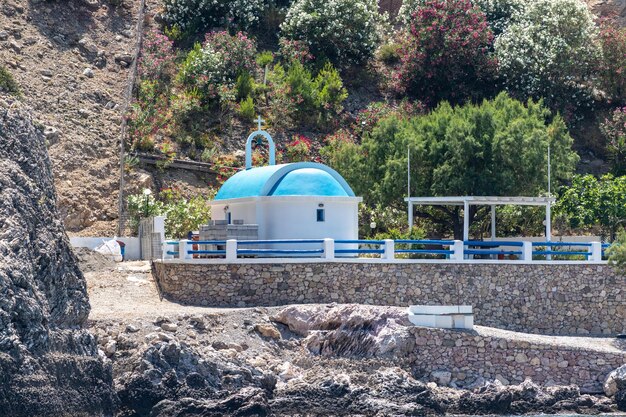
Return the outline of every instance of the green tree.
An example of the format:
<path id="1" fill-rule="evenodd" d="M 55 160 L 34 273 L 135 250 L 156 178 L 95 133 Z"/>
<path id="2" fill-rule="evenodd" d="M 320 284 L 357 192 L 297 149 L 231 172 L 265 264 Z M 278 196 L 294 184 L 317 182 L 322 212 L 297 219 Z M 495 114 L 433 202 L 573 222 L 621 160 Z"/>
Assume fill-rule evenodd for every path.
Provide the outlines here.
<path id="1" fill-rule="evenodd" d="M 609 257 L 609 262 L 614 265 L 618 267 L 626 275 L 626 229 L 622 229 L 618 234 L 615 242 L 608 248 L 607 253 Z"/>
<path id="2" fill-rule="evenodd" d="M 598 225 L 602 227 L 603 231 L 610 239 L 614 240 L 619 227 L 626 225 L 626 176 L 615 177 L 609 174 L 598 179 L 592 175 L 578 175 L 574 177 L 571 186 L 562 188 L 554 212 L 565 215 L 571 227 L 589 227 Z"/>
<path id="3" fill-rule="evenodd" d="M 403 198 L 406 194 L 407 162 L 407 148 L 411 155 L 411 194 L 415 196 L 486 195 L 509 196 L 542 194 L 547 188 L 547 150 L 549 144 L 552 152 L 552 180 L 554 184 L 571 178 L 578 157 L 571 148 L 573 142 L 561 117 L 557 115 L 553 117 L 541 102 L 528 101 L 527 105 L 511 98 L 505 93 L 501 93 L 494 100 L 454 107 L 444 102 L 429 114 L 405 119 L 392 116 L 380 120 L 371 131 L 363 136 L 361 144 L 346 142 L 332 143 L 325 152 L 329 163 L 339 171 L 368 204 L 399 207 L 404 207 Z M 459 238 L 461 231 L 460 210 L 441 207 L 442 212 L 432 221 L 453 226 L 455 236 Z M 471 219 L 477 214 L 472 208 Z"/>

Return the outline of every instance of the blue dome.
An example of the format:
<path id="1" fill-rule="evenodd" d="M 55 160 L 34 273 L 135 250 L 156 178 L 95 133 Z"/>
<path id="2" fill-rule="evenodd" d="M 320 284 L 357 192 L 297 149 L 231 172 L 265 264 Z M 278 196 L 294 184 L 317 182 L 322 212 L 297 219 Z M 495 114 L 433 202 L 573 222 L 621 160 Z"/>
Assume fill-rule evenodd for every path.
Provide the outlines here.
<path id="1" fill-rule="evenodd" d="M 334 170 L 322 164 L 305 162 L 259 167 L 239 172 L 225 182 L 216 195 L 215 200 L 265 196 L 321 196 L 344 197 L 355 197 L 354 193 L 344 179 Z"/>

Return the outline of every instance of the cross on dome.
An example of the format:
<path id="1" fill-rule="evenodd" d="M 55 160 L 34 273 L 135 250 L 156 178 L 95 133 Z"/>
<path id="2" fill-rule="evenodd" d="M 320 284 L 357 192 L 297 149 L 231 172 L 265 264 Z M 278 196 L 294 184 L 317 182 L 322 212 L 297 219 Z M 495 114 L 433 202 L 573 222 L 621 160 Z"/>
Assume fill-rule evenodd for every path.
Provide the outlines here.
<path id="1" fill-rule="evenodd" d="M 258 125 L 258 129 L 256 130 L 261 131 L 262 129 L 262 124 L 265 123 L 265 120 L 262 119 L 260 115 L 254 120 L 256 121 Z"/>
<path id="2" fill-rule="evenodd" d="M 271 136 L 266 131 L 262 130 L 262 124 L 265 122 L 260 115 L 255 120 L 257 123 L 258 130 L 250 134 L 246 142 L 246 162 L 245 166 L 247 170 L 252 168 L 252 140 L 259 136 L 264 137 L 268 141 L 269 151 L 269 165 L 275 165 L 275 144 Z"/>

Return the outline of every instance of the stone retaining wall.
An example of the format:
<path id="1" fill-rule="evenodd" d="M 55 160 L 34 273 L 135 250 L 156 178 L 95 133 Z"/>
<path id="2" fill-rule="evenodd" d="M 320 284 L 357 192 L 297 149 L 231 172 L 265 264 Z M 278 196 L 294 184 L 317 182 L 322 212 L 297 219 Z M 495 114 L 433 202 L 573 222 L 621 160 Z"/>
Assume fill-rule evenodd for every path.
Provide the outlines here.
<path id="1" fill-rule="evenodd" d="M 164 296 L 170 300 L 188 304 L 219 307 L 267 306 L 301 303 L 356 303 L 403 306 L 411 304 L 455 305 L 466 304 L 474 306 L 475 324 L 518 331 L 546 334 L 581 334 L 608 335 L 626 332 L 626 279 L 609 266 L 600 264 L 536 264 L 402 263 L 359 262 L 255 263 L 228 264 L 215 262 L 199 262 L 155 261 L 155 275 Z"/>
<path id="2" fill-rule="evenodd" d="M 602 384 L 610 372 L 626 362 L 626 343 L 613 349 L 604 349 L 594 346 L 593 339 L 579 340 L 568 343 L 562 340 L 546 343 L 543 337 L 530 335 L 523 340 L 510 338 L 505 334 L 484 335 L 473 332 L 432 329 L 415 327 L 408 330 L 415 338 L 415 348 L 409 355 L 409 359 L 417 371 L 427 379 L 450 378 L 451 383 L 460 387 L 478 383 L 482 380 L 499 380 L 505 385 L 522 382 L 528 378 L 541 385 L 563 385 L 576 384 L 585 392 L 602 392 Z"/>

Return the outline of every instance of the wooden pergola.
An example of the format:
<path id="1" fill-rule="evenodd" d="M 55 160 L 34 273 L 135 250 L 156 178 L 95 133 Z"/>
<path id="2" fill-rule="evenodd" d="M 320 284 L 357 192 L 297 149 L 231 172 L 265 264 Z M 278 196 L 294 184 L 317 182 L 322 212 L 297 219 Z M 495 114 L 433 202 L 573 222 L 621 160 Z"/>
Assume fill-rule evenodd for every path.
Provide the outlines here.
<path id="1" fill-rule="evenodd" d="M 463 241 L 469 240 L 469 217 L 467 214 L 471 205 L 480 206 L 491 206 L 491 239 L 496 240 L 496 206 L 501 205 L 534 206 L 545 206 L 546 213 L 545 220 L 545 232 L 547 242 L 551 241 L 551 205 L 555 202 L 555 197 L 505 197 L 483 196 L 458 196 L 454 197 L 409 197 L 404 199 L 408 204 L 408 224 L 410 229 L 413 225 L 414 221 L 413 214 L 413 209 L 415 205 L 430 206 L 461 206 L 464 208 L 463 235 Z"/>

